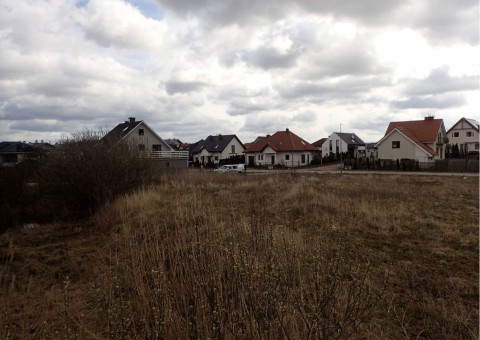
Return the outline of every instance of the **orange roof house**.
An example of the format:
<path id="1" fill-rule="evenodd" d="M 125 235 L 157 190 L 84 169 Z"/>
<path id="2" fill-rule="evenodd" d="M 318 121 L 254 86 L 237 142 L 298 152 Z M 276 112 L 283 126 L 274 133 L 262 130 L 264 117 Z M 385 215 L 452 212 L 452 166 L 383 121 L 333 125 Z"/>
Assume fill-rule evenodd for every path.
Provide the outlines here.
<path id="1" fill-rule="evenodd" d="M 414 159 L 423 162 L 433 161 L 435 159 L 443 159 L 445 156 L 445 148 L 447 141 L 445 127 L 442 119 L 435 119 L 432 117 L 427 117 L 423 120 L 409 121 L 391 122 L 388 127 L 384 137 L 375 145 L 378 149 L 378 158 L 395 160 L 399 159 Z"/>
<path id="2" fill-rule="evenodd" d="M 244 152 L 246 154 L 248 165 L 268 166 L 273 165 L 289 167 L 305 166 L 309 165 L 314 155 L 318 150 L 317 148 L 292 132 L 288 128 L 284 131 L 279 131 L 274 134 L 258 139 L 250 145 Z"/>

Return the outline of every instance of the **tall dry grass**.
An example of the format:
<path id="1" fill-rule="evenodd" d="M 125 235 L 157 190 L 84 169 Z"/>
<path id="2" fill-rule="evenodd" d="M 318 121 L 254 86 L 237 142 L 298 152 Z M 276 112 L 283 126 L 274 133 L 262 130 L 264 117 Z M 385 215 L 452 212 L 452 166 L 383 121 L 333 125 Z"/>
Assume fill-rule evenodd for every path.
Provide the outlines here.
<path id="1" fill-rule="evenodd" d="M 52 233 L 60 233 L 59 237 L 41 241 L 24 231 L 4 237 L 3 242 L 18 242 L 0 271 L 1 298 L 5 301 L 0 336 L 37 337 L 99 338 L 322 338 L 326 339 L 363 338 L 478 338 L 478 179 L 398 176 L 358 176 L 285 174 L 261 176 L 213 176 L 209 174 L 186 173 L 162 178 L 161 184 L 142 189 L 105 207 L 82 229 L 52 227 Z"/>

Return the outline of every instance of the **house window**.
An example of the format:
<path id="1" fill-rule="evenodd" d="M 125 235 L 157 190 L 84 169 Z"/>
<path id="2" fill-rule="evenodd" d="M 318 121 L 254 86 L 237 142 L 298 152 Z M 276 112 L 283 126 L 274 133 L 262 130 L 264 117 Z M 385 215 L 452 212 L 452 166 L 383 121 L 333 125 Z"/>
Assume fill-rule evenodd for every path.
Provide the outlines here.
<path id="1" fill-rule="evenodd" d="M 392 147 L 393 149 L 400 148 L 400 141 L 392 141 Z"/>
<path id="2" fill-rule="evenodd" d="M 139 151 L 145 151 L 145 145 L 144 144 L 140 144 L 138 145 Z"/>
<path id="3" fill-rule="evenodd" d="M 3 162 L 6 163 L 17 163 L 18 161 L 18 155 L 16 154 L 5 154 L 7 155 L 3 155 Z"/>
<path id="4" fill-rule="evenodd" d="M 479 143 L 475 143 L 475 150 L 479 150 Z"/>
<path id="5" fill-rule="evenodd" d="M 139 129 L 138 132 L 140 136 L 143 136 L 144 134 L 144 129 Z"/>
<path id="6" fill-rule="evenodd" d="M 288 156 L 291 156 L 287 154 L 286 156 L 285 154 L 285 160 L 287 161 L 291 158 Z"/>
<path id="7" fill-rule="evenodd" d="M 339 154 L 339 140 L 336 140 L 336 154 Z"/>
<path id="8" fill-rule="evenodd" d="M 305 154 L 302 154 L 301 157 L 301 162 L 304 163 L 305 163 Z"/>
<path id="9" fill-rule="evenodd" d="M 219 158 L 218 156 L 215 156 L 215 161 L 218 162 Z"/>
<path id="10" fill-rule="evenodd" d="M 231 145 L 231 153 L 234 154 L 235 154 L 235 145 Z"/>
<path id="11" fill-rule="evenodd" d="M 333 151 L 333 142 L 331 139 L 329 142 L 329 152 L 332 153 Z"/>
<path id="12" fill-rule="evenodd" d="M 155 144 L 153 145 L 152 146 L 152 150 L 155 151 L 161 151 L 161 145 L 159 144 Z"/>
<path id="13" fill-rule="evenodd" d="M 263 160 L 263 155 L 258 155 L 258 160 Z"/>
<path id="14" fill-rule="evenodd" d="M 452 135 L 452 137 L 459 137 L 459 132 L 453 132 Z"/>
<path id="15" fill-rule="evenodd" d="M 466 133 L 466 137 L 473 137 L 474 135 L 474 133 L 470 131 L 467 131 Z"/>

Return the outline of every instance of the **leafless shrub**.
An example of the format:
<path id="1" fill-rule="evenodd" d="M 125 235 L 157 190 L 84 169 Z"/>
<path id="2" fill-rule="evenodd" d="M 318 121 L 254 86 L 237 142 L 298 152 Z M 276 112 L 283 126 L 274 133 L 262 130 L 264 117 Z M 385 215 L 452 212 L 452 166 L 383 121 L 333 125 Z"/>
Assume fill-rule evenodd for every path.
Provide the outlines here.
<path id="1" fill-rule="evenodd" d="M 69 139 L 64 139 L 58 149 L 47 156 L 44 165 L 41 170 L 41 183 L 46 197 L 55 209 L 56 214 L 62 217 L 83 217 L 89 215 L 104 204 L 124 193 L 128 192 L 137 187 L 152 180 L 152 163 L 139 157 L 134 149 L 124 144 L 116 144 L 116 140 L 104 140 L 102 131 L 97 132 L 86 130 L 75 134 Z"/>

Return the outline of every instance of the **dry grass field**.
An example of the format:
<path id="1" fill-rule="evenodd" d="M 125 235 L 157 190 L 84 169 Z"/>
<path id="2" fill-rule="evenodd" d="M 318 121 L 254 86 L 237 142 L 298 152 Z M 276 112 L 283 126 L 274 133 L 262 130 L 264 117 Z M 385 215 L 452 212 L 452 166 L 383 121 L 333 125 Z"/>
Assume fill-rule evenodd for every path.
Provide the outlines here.
<path id="1" fill-rule="evenodd" d="M 479 319 L 479 177 L 307 175 L 284 173 L 254 176 L 184 173 L 161 178 L 160 183 L 119 199 L 104 207 L 88 221 L 44 226 L 36 229 L 10 231 L 0 236 L 0 338 L 36 338 L 97 339 L 111 338 L 224 339 L 477 339 Z"/>

